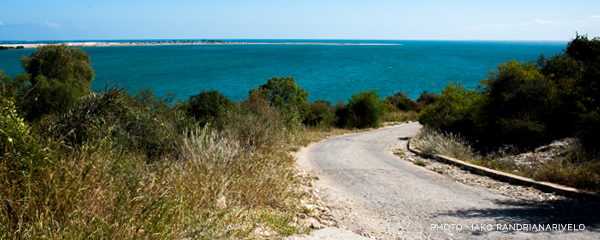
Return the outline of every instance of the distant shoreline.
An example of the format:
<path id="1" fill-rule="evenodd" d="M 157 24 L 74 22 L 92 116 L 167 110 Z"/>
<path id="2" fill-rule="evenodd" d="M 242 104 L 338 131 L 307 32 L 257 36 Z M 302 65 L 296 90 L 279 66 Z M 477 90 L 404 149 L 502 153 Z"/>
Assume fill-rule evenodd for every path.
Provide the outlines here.
<path id="1" fill-rule="evenodd" d="M 240 42 L 236 41 L 228 42 L 210 40 L 208 41 L 170 41 L 148 42 L 72 42 L 50 43 L 36 43 L 14 44 L 0 44 L 0 47 L 7 49 L 34 48 L 51 44 L 66 44 L 71 47 L 105 47 L 128 46 L 152 46 L 175 45 L 365 45 L 369 46 L 386 45 L 402 45 L 404 44 L 382 43 L 336 43 L 314 42 Z"/>

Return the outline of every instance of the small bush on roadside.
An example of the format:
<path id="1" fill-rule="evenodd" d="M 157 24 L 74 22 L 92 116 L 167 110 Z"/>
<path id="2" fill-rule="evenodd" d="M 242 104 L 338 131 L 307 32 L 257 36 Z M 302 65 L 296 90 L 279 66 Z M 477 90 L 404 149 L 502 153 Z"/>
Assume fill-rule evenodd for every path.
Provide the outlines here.
<path id="1" fill-rule="evenodd" d="M 383 101 L 376 90 L 371 90 L 369 91 L 363 90 L 352 95 L 347 105 L 340 104 L 336 105 L 336 115 L 338 118 L 338 126 L 343 127 L 358 128 L 379 127 L 381 119 L 385 113 L 385 106 Z"/>

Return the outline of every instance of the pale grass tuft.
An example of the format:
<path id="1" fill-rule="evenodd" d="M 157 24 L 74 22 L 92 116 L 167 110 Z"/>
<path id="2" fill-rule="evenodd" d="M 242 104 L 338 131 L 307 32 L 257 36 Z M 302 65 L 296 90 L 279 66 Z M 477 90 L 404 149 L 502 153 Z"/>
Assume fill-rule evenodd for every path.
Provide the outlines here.
<path id="1" fill-rule="evenodd" d="M 459 136 L 451 133 L 442 133 L 429 129 L 423 128 L 411 140 L 411 146 L 422 151 L 423 154 L 432 156 L 435 155 L 442 155 L 462 160 L 470 160 L 475 158 L 472 150 L 467 141 L 466 141 Z"/>
<path id="2" fill-rule="evenodd" d="M 214 130 L 210 130 L 207 126 L 206 128 L 191 130 L 184 134 L 189 137 L 183 139 L 182 154 L 182 159 L 193 162 L 197 164 L 207 163 L 211 165 L 222 165 L 227 166 L 235 162 L 235 158 L 240 149 L 240 145 L 237 140 L 231 138 L 229 134 L 219 134 Z"/>

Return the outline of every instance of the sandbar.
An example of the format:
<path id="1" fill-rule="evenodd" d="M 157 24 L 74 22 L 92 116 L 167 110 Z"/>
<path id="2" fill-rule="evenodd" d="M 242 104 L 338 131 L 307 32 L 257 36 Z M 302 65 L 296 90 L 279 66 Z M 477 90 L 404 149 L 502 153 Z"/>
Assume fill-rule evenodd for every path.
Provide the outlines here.
<path id="1" fill-rule="evenodd" d="M 385 45 L 401 45 L 403 44 L 383 43 L 346 43 L 324 42 L 244 42 L 230 41 L 232 42 L 222 41 L 211 40 L 207 41 L 168 41 L 146 42 L 70 42 L 48 43 L 34 43 L 12 44 L 0 44 L 0 47 L 12 48 L 36 48 L 50 44 L 66 44 L 70 47 L 104 47 L 127 46 L 151 46 L 174 45 L 211 45 L 215 44 L 224 45 L 238 45 L 242 44 L 255 45 L 364 45 L 368 46 Z"/>

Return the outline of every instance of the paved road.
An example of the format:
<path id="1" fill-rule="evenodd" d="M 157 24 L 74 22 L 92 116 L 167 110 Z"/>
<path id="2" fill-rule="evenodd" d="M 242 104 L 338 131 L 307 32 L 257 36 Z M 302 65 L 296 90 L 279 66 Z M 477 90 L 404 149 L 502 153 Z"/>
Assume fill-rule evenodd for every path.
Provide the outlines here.
<path id="1" fill-rule="evenodd" d="M 485 189 L 464 185 L 450 180 L 441 175 L 400 159 L 392 154 L 391 150 L 406 144 L 406 139 L 414 134 L 421 127 L 417 122 L 392 127 L 388 127 L 368 132 L 343 136 L 311 145 L 298 153 L 298 168 L 320 177 L 313 185 L 320 190 L 325 205 L 329 207 L 341 226 L 361 235 L 382 239 L 430 238 L 439 239 L 526 239 L 600 239 L 600 213 L 597 203 L 580 200 L 561 204 L 550 204 L 528 203 L 495 194 Z M 564 227 L 568 230 L 551 229 Z M 541 226 L 546 230 L 538 230 Z"/>

